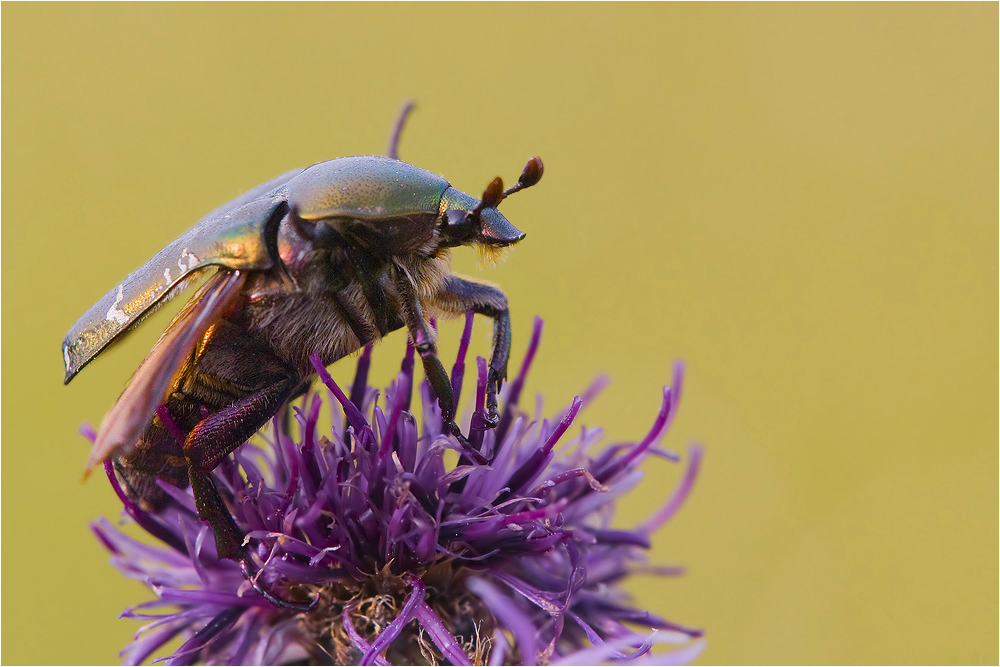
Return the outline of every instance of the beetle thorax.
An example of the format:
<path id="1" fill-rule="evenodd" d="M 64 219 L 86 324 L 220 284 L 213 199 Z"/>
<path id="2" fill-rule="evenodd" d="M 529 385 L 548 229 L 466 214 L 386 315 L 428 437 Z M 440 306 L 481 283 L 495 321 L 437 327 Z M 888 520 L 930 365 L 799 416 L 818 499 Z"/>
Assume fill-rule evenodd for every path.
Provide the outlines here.
<path id="1" fill-rule="evenodd" d="M 442 247 L 428 257 L 417 253 L 397 255 L 371 250 L 357 244 L 344 244 L 318 249 L 303 239 L 289 226 L 283 225 L 279 237 L 279 252 L 284 264 L 258 279 L 249 291 L 250 299 L 247 309 L 247 327 L 253 335 L 266 341 L 272 349 L 304 378 L 312 373 L 309 354 L 318 353 L 326 365 L 350 354 L 403 326 L 403 302 L 399 289 L 400 278 L 411 281 L 421 302 L 428 303 L 440 289 L 450 272 L 450 251 Z"/>

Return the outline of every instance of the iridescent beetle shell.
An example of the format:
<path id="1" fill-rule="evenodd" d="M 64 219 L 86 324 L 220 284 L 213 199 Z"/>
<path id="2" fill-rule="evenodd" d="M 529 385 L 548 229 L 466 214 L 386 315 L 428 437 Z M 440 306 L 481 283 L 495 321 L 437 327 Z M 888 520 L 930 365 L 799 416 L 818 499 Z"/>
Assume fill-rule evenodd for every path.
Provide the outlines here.
<path id="1" fill-rule="evenodd" d="M 284 203 L 303 220 L 367 219 L 375 223 L 385 219 L 399 220 L 409 216 L 426 228 L 445 211 L 473 211 L 480 201 L 456 189 L 440 176 L 396 159 L 379 156 L 356 156 L 335 159 L 286 173 L 251 190 L 208 214 L 92 306 L 67 333 L 62 346 L 66 370 L 65 384 L 117 338 L 140 321 L 155 306 L 172 298 L 197 271 L 213 265 L 235 270 L 269 270 L 274 264 L 267 245 L 274 242 L 277 231 L 267 229 L 267 224 Z M 494 208 L 482 211 L 483 234 L 497 245 L 516 242 L 525 236 Z"/>

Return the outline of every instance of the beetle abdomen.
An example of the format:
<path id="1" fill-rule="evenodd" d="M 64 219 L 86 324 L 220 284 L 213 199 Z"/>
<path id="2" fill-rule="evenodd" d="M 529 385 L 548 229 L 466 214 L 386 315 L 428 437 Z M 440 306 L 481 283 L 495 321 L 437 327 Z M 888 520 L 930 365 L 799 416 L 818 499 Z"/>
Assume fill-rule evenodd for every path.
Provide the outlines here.
<path id="1" fill-rule="evenodd" d="M 165 406 L 171 424 L 166 424 L 158 414 L 146 428 L 141 439 L 131 451 L 115 459 L 115 467 L 129 495 L 149 509 L 160 509 L 167 497 L 156 482 L 157 477 L 181 488 L 188 485 L 188 464 L 183 443 L 191 432 L 209 414 L 214 414 L 263 389 L 287 381 L 299 382 L 302 378 L 297 371 L 275 355 L 268 345 L 247 331 L 242 324 L 223 318 L 210 327 L 181 370 L 168 395 Z"/>

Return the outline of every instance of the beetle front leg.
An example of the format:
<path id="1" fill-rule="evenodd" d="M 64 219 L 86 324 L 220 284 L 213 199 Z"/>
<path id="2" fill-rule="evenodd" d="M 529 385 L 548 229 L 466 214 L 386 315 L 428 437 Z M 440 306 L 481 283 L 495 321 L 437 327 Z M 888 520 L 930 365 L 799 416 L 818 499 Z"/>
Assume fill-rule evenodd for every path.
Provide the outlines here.
<path id="1" fill-rule="evenodd" d="M 492 318 L 494 323 L 493 348 L 487 381 L 486 410 L 485 420 L 487 428 L 495 428 L 499 422 L 497 403 L 497 394 L 507 375 L 507 369 L 511 348 L 511 330 L 510 317 L 506 296 L 497 288 L 465 278 L 452 275 L 447 278 L 444 284 L 435 297 L 434 305 L 445 312 L 460 313 L 469 311 Z"/>

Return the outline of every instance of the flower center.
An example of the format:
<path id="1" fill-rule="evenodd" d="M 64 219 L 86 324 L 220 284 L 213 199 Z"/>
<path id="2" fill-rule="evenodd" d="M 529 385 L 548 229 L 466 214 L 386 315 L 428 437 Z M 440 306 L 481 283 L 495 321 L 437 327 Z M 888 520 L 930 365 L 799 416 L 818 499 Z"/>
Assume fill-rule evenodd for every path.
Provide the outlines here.
<path id="1" fill-rule="evenodd" d="M 309 613 L 301 615 L 303 645 L 326 652 L 325 659 L 340 665 L 357 665 L 364 655 L 357 645 L 370 645 L 386 632 L 391 633 L 391 640 L 384 655 L 390 664 L 411 664 L 418 654 L 430 665 L 449 664 L 416 617 L 401 628 L 389 628 L 400 615 L 411 588 L 401 577 L 391 573 L 388 565 L 379 572 L 363 580 L 348 580 L 322 585 L 301 586 L 301 592 L 310 598 L 318 596 L 319 602 Z M 475 665 L 485 664 L 490 654 L 491 640 L 497 627 L 496 621 L 489 609 L 462 584 L 468 574 L 448 560 L 426 569 L 420 576 L 427 584 L 425 601 L 444 623 L 446 628 Z"/>

